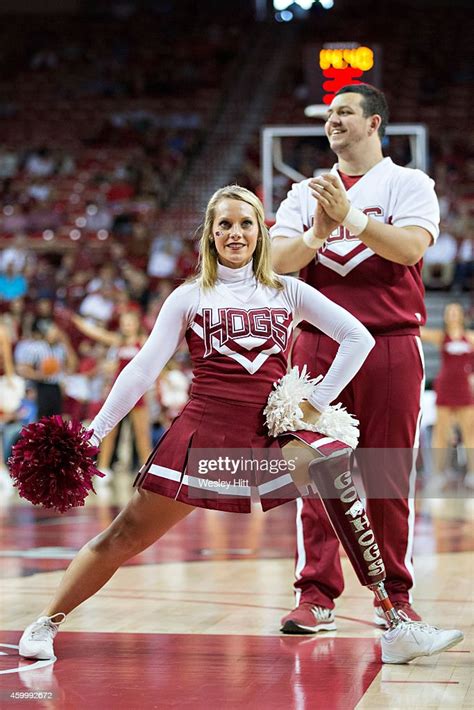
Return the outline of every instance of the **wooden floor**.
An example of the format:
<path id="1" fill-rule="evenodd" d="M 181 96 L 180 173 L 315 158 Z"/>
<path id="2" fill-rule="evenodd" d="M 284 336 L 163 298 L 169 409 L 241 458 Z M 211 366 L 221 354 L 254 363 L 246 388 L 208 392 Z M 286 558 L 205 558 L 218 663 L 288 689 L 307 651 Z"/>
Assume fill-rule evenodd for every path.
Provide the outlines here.
<path id="1" fill-rule="evenodd" d="M 472 679 L 474 558 L 473 553 L 473 499 L 422 501 L 418 506 L 415 542 L 416 589 L 414 606 L 429 623 L 461 628 L 467 637 L 463 644 L 440 656 L 418 660 L 406 666 L 381 666 L 378 630 L 373 623 L 371 594 L 360 586 L 344 558 L 346 589 L 337 606 L 337 631 L 313 636 L 284 636 L 279 633 L 279 619 L 293 604 L 291 585 L 293 576 L 294 504 L 289 504 L 263 515 L 257 509 L 249 516 L 198 510 L 170 532 L 165 539 L 123 567 L 102 591 L 70 615 L 56 639 L 57 662 L 22 661 L 17 654 L 18 633 L 41 611 L 74 553 L 113 518 L 129 492 L 129 478 L 117 479 L 113 499 L 101 497 L 63 516 L 35 508 L 14 498 L 0 508 L 1 523 L 0 554 L 2 571 L 0 597 L 0 707 L 94 708 L 202 708 L 294 710 L 372 708 L 474 708 Z"/>

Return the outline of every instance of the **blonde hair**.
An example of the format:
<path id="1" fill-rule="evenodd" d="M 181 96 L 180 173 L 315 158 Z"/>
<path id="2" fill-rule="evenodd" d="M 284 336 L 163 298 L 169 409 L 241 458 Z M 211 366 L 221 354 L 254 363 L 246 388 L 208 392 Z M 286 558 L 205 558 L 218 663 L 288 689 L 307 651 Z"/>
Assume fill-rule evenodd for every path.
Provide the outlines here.
<path id="1" fill-rule="evenodd" d="M 283 288 L 283 284 L 272 269 L 271 262 L 271 248 L 270 237 L 265 222 L 263 206 L 258 197 L 249 190 L 238 185 L 230 185 L 219 189 L 211 197 L 207 206 L 201 233 L 199 248 L 199 261 L 197 269 L 197 277 L 200 281 L 203 288 L 207 289 L 215 286 L 217 279 L 218 254 L 213 239 L 213 224 L 218 203 L 224 199 L 238 200 L 247 203 L 254 209 L 257 220 L 259 233 L 256 248 L 253 255 L 253 271 L 257 281 L 263 285 L 279 290 Z"/>

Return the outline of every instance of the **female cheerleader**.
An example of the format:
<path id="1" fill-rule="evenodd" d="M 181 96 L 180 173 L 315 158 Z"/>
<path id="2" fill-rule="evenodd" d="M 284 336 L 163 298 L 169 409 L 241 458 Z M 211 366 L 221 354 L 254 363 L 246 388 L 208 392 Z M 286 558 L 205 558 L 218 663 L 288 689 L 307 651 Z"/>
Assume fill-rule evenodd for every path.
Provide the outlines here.
<path id="1" fill-rule="evenodd" d="M 324 411 L 357 372 L 373 346 L 375 340 L 353 316 L 308 285 L 291 277 L 275 275 L 270 268 L 270 239 L 264 223 L 263 206 L 254 194 L 238 185 L 219 189 L 208 203 L 200 244 L 201 261 L 198 277 L 173 291 L 164 304 L 147 342 L 118 377 L 104 405 L 91 424 L 93 442 L 98 444 L 135 405 L 174 353 L 183 338 L 187 338 L 194 374 L 189 402 L 151 454 L 135 481 L 136 490 L 128 504 L 107 529 L 86 544 L 69 566 L 54 597 L 40 615 L 23 633 L 19 647 L 21 656 L 33 658 L 54 658 L 53 640 L 65 616 L 100 589 L 122 564 L 154 543 L 197 506 L 236 512 L 250 512 L 250 492 L 245 484 L 234 483 L 232 492 L 223 487 L 214 495 L 205 493 L 207 474 L 193 463 L 192 450 L 273 450 L 277 459 L 281 451 L 278 439 L 270 436 L 265 426 L 264 409 L 275 382 L 287 372 L 287 355 L 293 327 L 303 318 L 339 342 L 338 352 L 324 379 L 314 385 L 302 407 L 306 424 L 322 420 Z M 398 663 L 445 650 L 464 638 L 459 630 L 443 631 L 419 622 L 412 622 L 395 614 L 396 623 L 382 636 L 382 657 L 385 662 Z M 258 488 L 264 510 L 284 502 L 299 493 L 287 475 L 277 475 Z M 370 524 L 359 501 L 348 511 L 364 540 Z M 364 551 L 364 559 L 374 558 L 376 546 Z"/>

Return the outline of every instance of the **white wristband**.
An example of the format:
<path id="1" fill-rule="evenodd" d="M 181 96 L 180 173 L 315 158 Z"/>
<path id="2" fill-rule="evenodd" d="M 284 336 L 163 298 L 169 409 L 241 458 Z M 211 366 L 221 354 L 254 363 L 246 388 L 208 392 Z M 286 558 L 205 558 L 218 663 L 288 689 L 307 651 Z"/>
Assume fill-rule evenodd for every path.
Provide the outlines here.
<path id="1" fill-rule="evenodd" d="M 325 240 L 319 238 L 314 235 L 313 227 L 312 227 L 303 233 L 303 240 L 306 246 L 311 249 L 317 250 L 323 246 Z"/>
<path id="2" fill-rule="evenodd" d="M 351 206 L 342 223 L 350 232 L 354 236 L 358 236 L 366 229 L 368 221 L 368 216 L 363 212 L 355 207 Z"/>

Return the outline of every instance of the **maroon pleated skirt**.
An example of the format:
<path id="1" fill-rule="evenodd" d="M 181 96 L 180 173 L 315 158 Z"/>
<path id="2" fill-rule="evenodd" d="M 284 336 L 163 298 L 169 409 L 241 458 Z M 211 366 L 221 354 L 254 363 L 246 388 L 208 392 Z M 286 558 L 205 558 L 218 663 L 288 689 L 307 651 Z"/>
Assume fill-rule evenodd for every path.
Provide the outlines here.
<path id="1" fill-rule="evenodd" d="M 209 397 L 204 398 L 193 396 L 151 453 L 134 482 L 135 486 L 169 497 L 194 506 L 230 512 L 247 513 L 251 511 L 251 499 L 260 500 L 263 510 L 268 510 L 301 496 L 293 481 L 280 448 L 288 437 L 275 438 L 268 435 L 263 414 L 264 406 Z M 316 448 L 317 440 L 322 441 L 321 453 L 332 453 L 341 443 L 322 435 L 309 432 L 297 432 L 296 436 Z"/>

